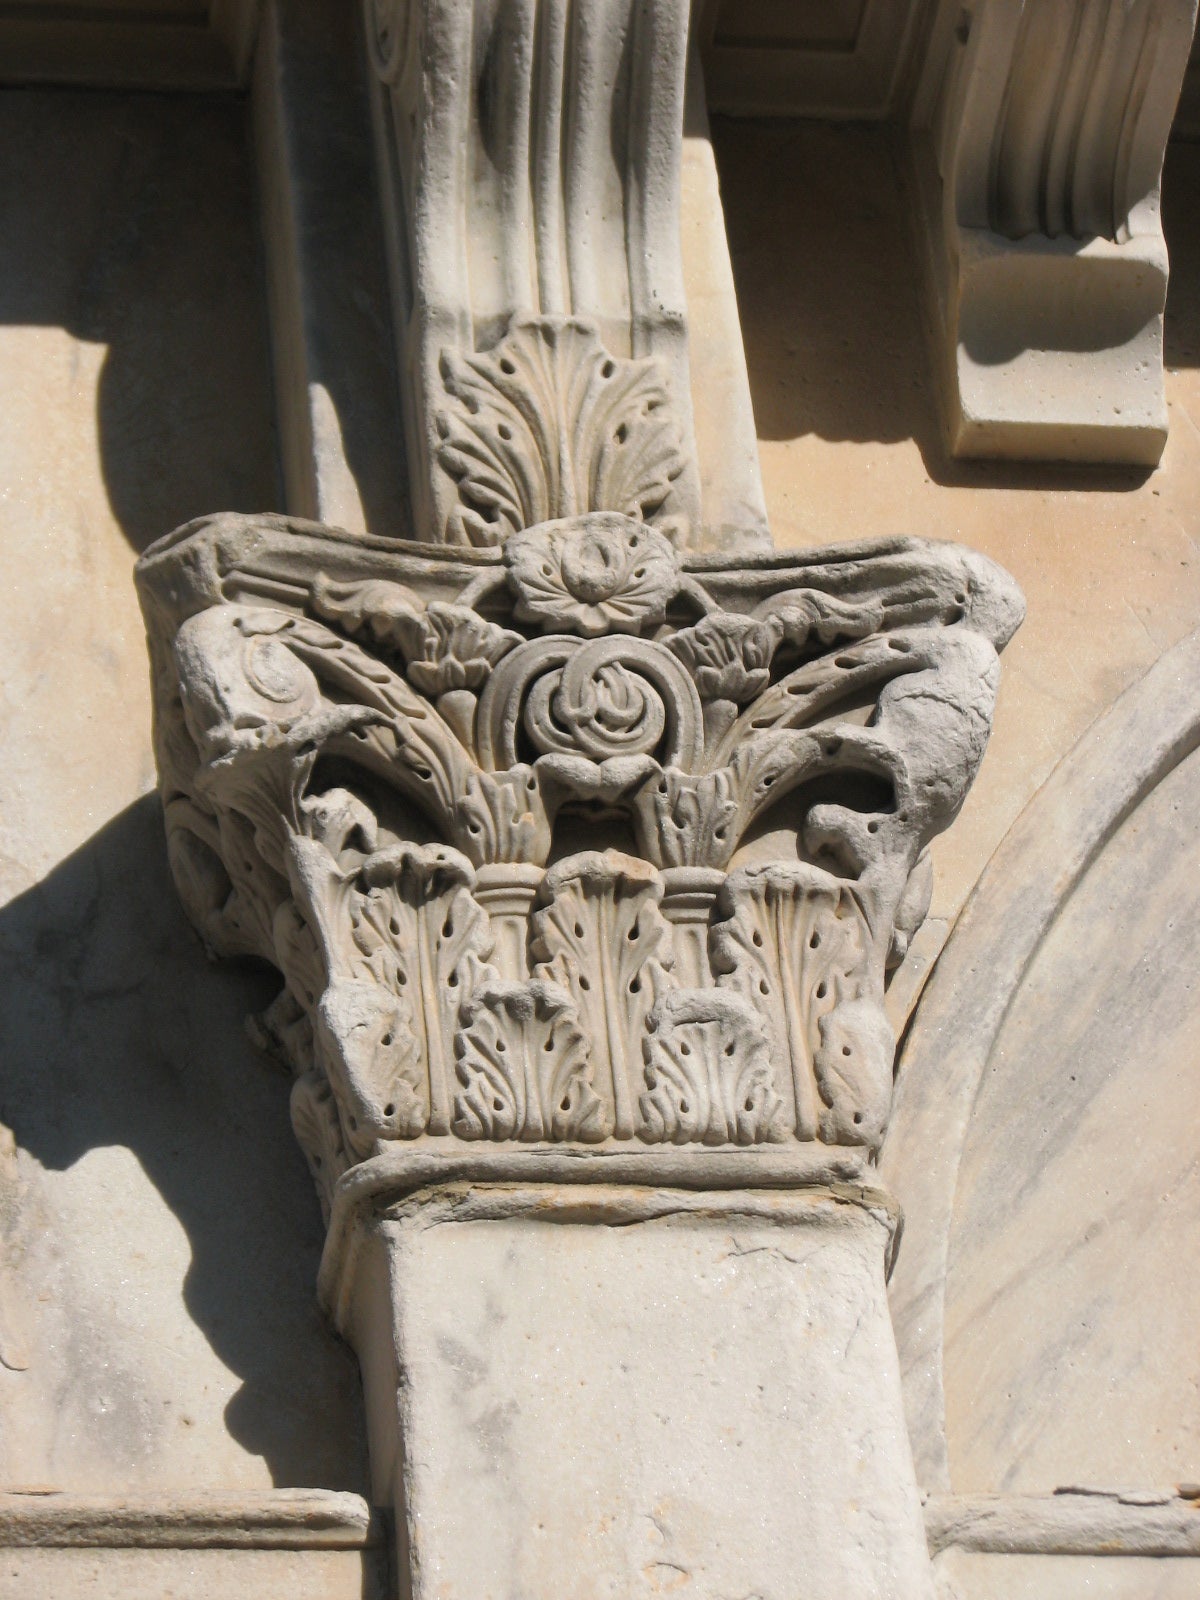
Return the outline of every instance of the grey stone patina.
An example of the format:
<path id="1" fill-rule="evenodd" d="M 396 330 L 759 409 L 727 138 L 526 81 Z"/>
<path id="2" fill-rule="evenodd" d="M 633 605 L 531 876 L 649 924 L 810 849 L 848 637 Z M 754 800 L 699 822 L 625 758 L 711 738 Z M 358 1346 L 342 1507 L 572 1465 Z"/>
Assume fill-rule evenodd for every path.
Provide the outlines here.
<path id="1" fill-rule="evenodd" d="M 599 512 L 518 531 L 503 548 L 466 557 L 445 548 L 393 546 L 275 519 L 222 518 L 180 531 L 144 557 L 139 575 L 155 663 L 158 751 L 172 861 L 185 905 L 214 953 L 259 955 L 279 968 L 285 983 L 260 1032 L 295 1070 L 294 1121 L 327 1204 L 342 1172 L 392 1141 L 678 1145 L 823 1145 L 867 1156 L 887 1126 L 894 1042 L 882 1011 L 885 974 L 922 918 L 929 893 L 925 845 L 955 815 L 984 749 L 996 682 L 996 654 L 1021 616 L 1014 586 L 991 564 L 955 547 L 904 541 L 744 562 L 680 558 L 662 533 L 623 515 Z"/>

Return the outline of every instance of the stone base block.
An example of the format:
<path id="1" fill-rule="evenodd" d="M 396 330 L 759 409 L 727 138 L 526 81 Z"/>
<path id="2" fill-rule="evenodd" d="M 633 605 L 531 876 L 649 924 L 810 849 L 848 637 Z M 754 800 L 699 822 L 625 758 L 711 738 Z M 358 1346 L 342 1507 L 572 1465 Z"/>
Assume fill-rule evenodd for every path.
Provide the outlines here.
<path id="1" fill-rule="evenodd" d="M 898 1367 L 885 1293 L 885 1258 L 894 1222 L 881 1195 L 830 1191 L 705 1193 L 622 1187 L 462 1185 L 431 1187 L 361 1221 L 341 1297 L 345 1330 L 361 1354 L 378 1498 L 395 1503 L 401 1572 L 409 1572 L 414 1600 L 632 1600 L 665 1594 L 795 1600 L 911 1600 L 931 1594 L 929 1562 L 901 1404 Z"/>
<path id="2" fill-rule="evenodd" d="M 0 1493 L 0 1600 L 217 1600 L 285 1596 L 290 1600 L 389 1600 L 392 1589 L 386 1532 L 364 1501 L 354 1494 L 308 1489 L 226 1493 L 82 1494 L 51 1490 Z"/>
<path id="3" fill-rule="evenodd" d="M 953 1550 L 942 1554 L 936 1560 L 937 1600 L 1193 1600 L 1200 1591 L 1200 1559 L 1168 1558 L 1105 1555 L 1075 1556 L 1021 1554 L 975 1553 Z"/>

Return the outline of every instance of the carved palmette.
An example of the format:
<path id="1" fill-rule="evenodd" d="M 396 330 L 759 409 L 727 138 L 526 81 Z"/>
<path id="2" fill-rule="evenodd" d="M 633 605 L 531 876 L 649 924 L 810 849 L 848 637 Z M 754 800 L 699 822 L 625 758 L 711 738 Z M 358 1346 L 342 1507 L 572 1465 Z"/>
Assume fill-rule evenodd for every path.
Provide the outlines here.
<path id="1" fill-rule="evenodd" d="M 303 1072 L 293 1105 L 297 1132 L 323 1172 L 369 1151 L 379 1139 L 446 1134 L 473 1141 L 639 1140 L 645 1143 L 748 1144 L 794 1137 L 852 1144 L 876 1142 L 886 1121 L 893 1040 L 882 1017 L 875 945 L 855 889 L 802 864 L 742 869 L 723 878 L 714 892 L 708 940 L 712 987 L 696 988 L 676 979 L 675 927 L 662 916 L 663 876 L 647 863 L 612 850 L 568 857 L 546 872 L 527 903 L 529 978 L 501 974 L 489 960 L 495 943 L 488 916 L 472 893 L 476 874 L 466 859 L 443 847 L 400 847 L 372 853 L 349 872 L 314 840 L 296 840 L 294 874 L 301 927 L 290 904 L 278 917 L 294 948 L 279 959 L 309 1001 L 317 1073 Z M 304 988 L 300 970 L 318 948 L 323 980 Z"/>
<path id="2" fill-rule="evenodd" d="M 488 544 L 531 526 L 603 508 L 655 521 L 687 463 L 664 363 L 650 356 L 632 360 L 614 357 L 601 344 L 596 326 L 573 317 L 519 318 L 499 346 L 480 355 L 443 354 L 441 366 L 446 400 L 438 416 L 439 462 L 457 485 L 459 501 L 450 518 L 447 537 L 464 543 Z"/>
<path id="3" fill-rule="evenodd" d="M 521 1140 L 599 1140 L 606 1132 L 602 1103 L 592 1087 L 586 1043 L 574 1008 L 566 993 L 553 984 L 535 981 L 523 984 L 494 983 L 484 986 L 466 1007 L 457 1040 L 459 1090 L 453 1131 L 464 1139 Z"/>
<path id="4" fill-rule="evenodd" d="M 640 1137 L 647 1143 L 753 1144 L 783 1139 L 791 1130 L 773 1072 L 768 1032 L 752 1005 L 722 991 L 686 989 L 666 993 L 649 1015 L 644 1043 L 646 1088 L 640 1099 Z"/>
<path id="5" fill-rule="evenodd" d="M 991 565 L 958 549 L 900 541 L 744 570 L 681 560 L 661 530 L 611 511 L 515 530 L 498 552 L 402 554 L 299 525 L 231 517 L 187 531 L 144 559 L 140 575 L 156 666 L 159 754 L 173 867 L 188 910 L 215 953 L 261 955 L 281 971 L 286 989 L 256 1030 L 297 1072 L 292 1118 L 327 1201 L 340 1172 L 395 1142 L 704 1148 L 808 1143 L 875 1148 L 887 1123 L 893 1043 L 882 1009 L 886 962 L 900 957 L 928 902 L 927 840 L 953 816 L 984 749 L 996 679 L 996 651 L 1020 614 L 1010 585 Z"/>

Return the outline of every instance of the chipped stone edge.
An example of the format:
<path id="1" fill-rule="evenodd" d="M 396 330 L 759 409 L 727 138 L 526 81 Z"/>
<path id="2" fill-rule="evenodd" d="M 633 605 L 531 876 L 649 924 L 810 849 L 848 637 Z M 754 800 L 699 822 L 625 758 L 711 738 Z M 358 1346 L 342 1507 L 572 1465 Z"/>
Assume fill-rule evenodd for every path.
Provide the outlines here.
<path id="1" fill-rule="evenodd" d="M 712 1211 L 754 1208 L 775 1214 L 784 1202 L 799 1207 L 817 1202 L 853 1205 L 877 1214 L 889 1233 L 886 1262 L 889 1269 L 903 1222 L 892 1198 L 869 1181 L 873 1171 L 862 1152 L 817 1146 L 708 1152 L 700 1164 L 683 1151 L 564 1150 L 562 1146 L 479 1150 L 448 1143 L 442 1150 L 392 1148 L 350 1169 L 337 1184 L 318 1279 L 318 1298 L 336 1327 L 344 1326 L 364 1223 L 396 1207 L 421 1190 L 424 1196 L 466 1195 L 477 1189 L 481 1198 L 466 1209 L 473 1215 L 499 1215 L 498 1208 L 540 1209 L 555 1192 L 564 1196 L 558 1219 L 605 1224 L 619 1211 L 623 1220 L 642 1220 L 683 1210 Z"/>
<path id="2" fill-rule="evenodd" d="M 99 1495 L 37 1490 L 0 1493 L 0 1548 L 227 1549 L 343 1550 L 374 1548 L 386 1542 L 381 1514 L 355 1493 L 312 1489 L 285 1489 L 235 1494 Z"/>
<path id="3" fill-rule="evenodd" d="M 1049 1495 L 930 1495 L 925 1502 L 925 1522 L 931 1557 L 951 1548 L 974 1553 L 1088 1556 L 1200 1557 L 1200 1501 L 1193 1492 L 1061 1489 Z"/>

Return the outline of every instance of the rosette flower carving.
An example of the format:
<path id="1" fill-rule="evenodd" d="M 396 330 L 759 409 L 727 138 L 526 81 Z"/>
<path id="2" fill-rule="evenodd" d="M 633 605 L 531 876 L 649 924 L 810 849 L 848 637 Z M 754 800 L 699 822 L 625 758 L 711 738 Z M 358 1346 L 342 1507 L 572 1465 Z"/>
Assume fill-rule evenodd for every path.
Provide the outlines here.
<path id="1" fill-rule="evenodd" d="M 768 686 L 772 656 L 780 638 L 780 629 L 771 623 L 731 613 L 719 613 L 703 617 L 696 625 L 677 634 L 666 643 L 692 675 L 701 699 L 707 702 L 722 699 L 744 704 L 752 700 Z"/>
<path id="2" fill-rule="evenodd" d="M 515 614 L 519 621 L 539 623 L 546 632 L 568 632 L 592 639 L 608 633 L 636 634 L 663 621 L 668 604 L 680 585 L 677 555 L 665 536 L 633 519 L 616 514 L 603 513 L 545 524 L 511 536 L 505 548 L 509 579 L 517 598 Z"/>

